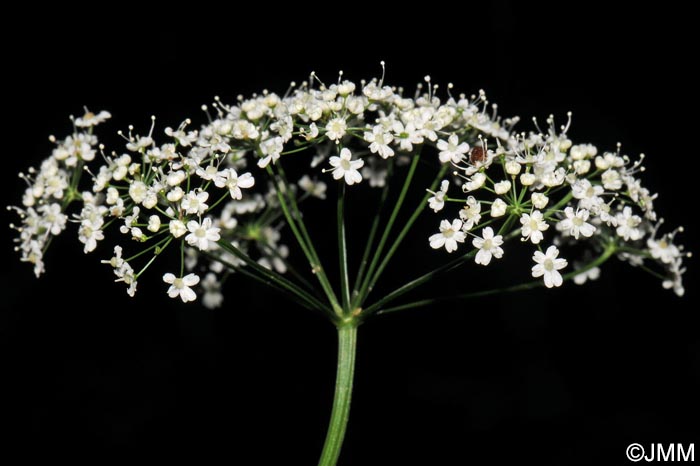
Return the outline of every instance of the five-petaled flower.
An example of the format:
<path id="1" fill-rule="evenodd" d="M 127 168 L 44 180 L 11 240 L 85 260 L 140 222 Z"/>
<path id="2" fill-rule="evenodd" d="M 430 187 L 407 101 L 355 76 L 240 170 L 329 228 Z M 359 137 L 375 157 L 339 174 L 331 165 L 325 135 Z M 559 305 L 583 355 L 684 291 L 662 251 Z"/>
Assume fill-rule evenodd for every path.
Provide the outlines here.
<path id="1" fill-rule="evenodd" d="M 225 187 L 229 189 L 230 194 L 233 199 L 238 200 L 242 199 L 242 193 L 241 188 L 245 189 L 253 187 L 255 183 L 253 176 L 248 172 L 239 176 L 234 168 L 229 168 L 217 173 L 214 178 L 214 182 L 216 186 L 221 188 Z"/>
<path id="2" fill-rule="evenodd" d="M 164 282 L 171 285 L 167 292 L 170 298 L 175 298 L 180 297 L 183 302 L 185 303 L 196 300 L 196 294 L 191 287 L 196 286 L 200 281 L 200 277 L 193 273 L 184 276 L 179 278 L 171 273 L 166 273 L 163 277 Z"/>
<path id="3" fill-rule="evenodd" d="M 559 271 L 567 266 L 568 263 L 566 259 L 558 258 L 559 252 L 556 246 L 551 245 L 544 254 L 540 251 L 535 251 L 533 258 L 536 265 L 532 267 L 532 275 L 534 278 L 543 277 L 546 288 L 558 287 L 563 284 L 563 278 Z"/>
<path id="4" fill-rule="evenodd" d="M 450 253 L 458 249 L 457 243 L 462 243 L 465 241 L 466 237 L 465 233 L 461 231 L 462 225 L 462 221 L 458 219 L 454 219 L 451 224 L 448 220 L 442 220 L 440 224 L 440 232 L 433 235 L 429 238 L 430 246 L 434 249 L 438 249 L 444 246 L 447 252 Z"/>
<path id="5" fill-rule="evenodd" d="M 439 157 L 440 162 L 445 163 L 451 162 L 456 164 L 461 162 L 464 158 L 466 153 L 469 152 L 470 147 L 468 143 L 464 142 L 460 143 L 457 134 L 453 134 L 449 136 L 448 141 L 440 140 L 437 143 L 437 148 L 440 150 Z"/>
<path id="6" fill-rule="evenodd" d="M 595 226 L 587 222 L 589 215 L 589 211 L 585 209 L 579 209 L 575 211 L 572 207 L 567 207 L 564 211 L 566 218 L 561 221 L 557 224 L 557 229 L 572 236 L 576 239 L 579 239 L 579 236 L 587 237 L 591 237 L 596 230 Z"/>
<path id="7" fill-rule="evenodd" d="M 197 247 L 200 251 L 206 251 L 210 249 L 210 243 L 218 241 L 220 238 L 220 228 L 212 226 L 212 219 L 208 217 L 202 220 L 201 223 L 194 220 L 187 222 L 187 228 L 190 233 L 185 238 L 185 239 L 189 245 Z"/>
<path id="8" fill-rule="evenodd" d="M 500 235 L 495 235 L 491 227 L 485 227 L 482 231 L 482 237 L 477 237 L 472 240 L 472 245 L 479 250 L 478 251 L 475 257 L 475 263 L 487 266 L 493 257 L 499 259 L 503 256 L 504 250 L 500 247 L 503 243 L 503 237 Z"/>
<path id="9" fill-rule="evenodd" d="M 549 226 L 544 219 L 543 213 L 537 209 L 530 214 L 525 213 L 521 215 L 520 222 L 522 226 L 521 231 L 524 241 L 530 240 L 534 244 L 539 244 L 543 238 L 543 234 L 542 232 L 547 230 Z"/>
<path id="10" fill-rule="evenodd" d="M 359 170 L 364 164 L 364 160 L 352 160 L 352 155 L 349 149 L 343 148 L 340 153 L 340 156 L 332 156 L 329 160 L 330 165 L 333 167 L 332 172 L 333 178 L 337 180 L 343 178 L 348 185 L 362 182 L 362 176 Z"/>

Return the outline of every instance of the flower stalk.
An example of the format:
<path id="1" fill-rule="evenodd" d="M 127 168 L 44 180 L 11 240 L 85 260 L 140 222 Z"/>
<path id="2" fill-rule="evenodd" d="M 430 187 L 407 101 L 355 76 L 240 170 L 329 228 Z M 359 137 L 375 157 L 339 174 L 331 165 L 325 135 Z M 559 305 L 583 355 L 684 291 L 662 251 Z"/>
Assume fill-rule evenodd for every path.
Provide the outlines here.
<path id="1" fill-rule="evenodd" d="M 324 445 L 319 462 L 319 466 L 335 466 L 338 460 L 344 440 L 348 422 L 353 387 L 356 353 L 358 324 L 354 318 L 337 326 L 338 345 L 336 383 L 332 411 Z"/>

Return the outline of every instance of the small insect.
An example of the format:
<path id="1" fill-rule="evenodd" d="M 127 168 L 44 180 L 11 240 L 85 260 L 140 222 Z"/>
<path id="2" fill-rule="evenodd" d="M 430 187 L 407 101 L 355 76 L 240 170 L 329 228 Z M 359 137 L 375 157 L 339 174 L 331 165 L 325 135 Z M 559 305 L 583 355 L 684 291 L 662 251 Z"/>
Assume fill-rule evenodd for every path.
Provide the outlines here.
<path id="1" fill-rule="evenodd" d="M 482 163 L 486 161 L 487 153 L 485 149 L 481 146 L 476 146 L 471 149 L 469 157 L 470 163 L 474 165 L 478 163 Z"/>

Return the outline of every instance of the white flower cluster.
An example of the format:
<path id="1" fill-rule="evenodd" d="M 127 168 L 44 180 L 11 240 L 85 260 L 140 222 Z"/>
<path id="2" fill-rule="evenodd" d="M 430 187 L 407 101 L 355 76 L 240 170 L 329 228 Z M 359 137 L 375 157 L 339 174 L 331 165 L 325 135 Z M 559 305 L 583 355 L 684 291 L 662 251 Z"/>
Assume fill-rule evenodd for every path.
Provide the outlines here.
<path id="1" fill-rule="evenodd" d="M 449 252 L 454 252 L 469 236 L 473 237 L 472 244 L 478 251 L 474 258 L 477 264 L 488 265 L 492 258 L 501 258 L 505 252 L 501 247 L 508 236 L 520 235 L 522 241 L 537 246 L 533 258 L 532 277 L 543 277 L 545 286 L 556 287 L 564 282 L 560 271 L 568 266 L 567 260 L 559 257 L 559 246 L 582 243 L 597 251 L 613 250 L 623 259 L 646 268 L 645 261 L 654 263 L 664 276 L 663 287 L 672 288 L 680 297 L 684 292 L 682 281 L 684 252 L 682 246 L 674 244 L 673 239 L 682 228 L 659 237 L 658 228 L 664 222 L 658 218 L 652 203 L 656 197 L 643 187 L 637 175 L 644 171 L 640 160 L 633 163 L 619 151 L 600 154 L 592 144 L 574 145 L 567 135 L 571 121 L 570 114 L 568 123 L 557 132 L 552 116 L 548 119 L 549 131 L 526 134 L 513 133 L 506 138 L 495 139 L 494 150 L 489 149 L 486 139 L 482 139 L 473 147 L 467 144 L 468 132 L 458 132 L 438 141 L 440 160 L 453 164 L 456 184 L 461 185 L 461 193 L 453 197 L 448 196 L 450 182 L 446 179 L 428 201 L 431 209 L 438 213 L 450 202 L 462 204 L 456 220 L 441 220 L 439 233 L 430 236 L 430 245 L 436 249 L 444 247 Z M 573 273 L 577 283 L 598 277 L 600 271 L 594 267 L 595 272 L 587 275 L 588 270 L 583 271 L 580 277 Z M 543 253 L 542 245 L 548 236 L 549 245 Z M 500 223 L 499 233 L 495 234 L 492 227 Z"/>
<path id="2" fill-rule="evenodd" d="M 44 160 L 38 169 L 30 168 L 28 174 L 20 173 L 20 177 L 24 179 L 28 185 L 22 198 L 22 207 L 8 207 L 16 210 L 22 221 L 22 226 L 10 225 L 19 232 L 17 249 L 21 254 L 21 261 L 33 263 L 35 276 L 39 276 L 45 271 L 43 256 L 53 237 L 58 235 L 65 229 L 68 218 L 64 212 L 67 205 L 82 195 L 77 191 L 84 164 L 91 161 L 95 158 L 97 147 L 97 138 L 91 133 L 94 126 L 110 118 L 110 113 L 102 111 L 97 115 L 87 110 L 84 116 L 73 120 L 75 132 L 59 142 L 52 135 L 49 140 L 56 144 L 51 157 Z M 85 245 L 85 253 L 94 250 L 96 240 L 102 238 L 101 228 L 103 224 L 102 218 L 88 215 L 81 219 L 81 240 Z M 85 198 L 90 198 L 88 193 Z"/>
<path id="3" fill-rule="evenodd" d="M 635 176 L 642 169 L 617 152 L 600 155 L 592 145 L 573 145 L 566 135 L 568 126 L 557 133 L 551 120 L 549 133 L 518 134 L 512 131 L 517 119 L 502 119 L 489 110 L 484 93 L 439 99 L 429 77 L 413 98 L 377 79 L 357 84 L 340 77 L 337 83 L 326 87 L 313 73 L 309 81 L 291 87 L 283 97 L 267 91 L 227 106 L 217 98 L 212 108 L 203 107 L 210 122 L 194 130 L 189 119 L 175 128 L 164 128 L 165 141 L 156 143 L 154 118 L 147 135 L 118 133 L 126 140 L 124 150 L 105 154 L 92 129 L 110 117 L 109 112 L 90 113 L 73 120 L 74 133 L 57 143 L 51 156 L 24 177 L 29 184 L 20 207 L 14 207 L 22 219 L 17 241 L 22 260 L 33 263 L 36 275 L 43 273 L 43 255 L 52 237 L 64 231 L 69 214 L 79 224 L 78 235 L 86 253 L 96 250 L 107 228 L 115 227 L 138 251 L 123 259 L 127 244 L 117 245 L 108 263 L 133 296 L 140 276 L 171 244 L 179 245 L 181 264 L 179 273 L 166 272 L 162 280 L 169 286 L 168 295 L 186 302 L 197 299 L 196 286 L 202 289 L 206 306 L 221 306 L 221 283 L 230 273 L 260 266 L 280 274 L 290 271 L 288 247 L 280 242 L 280 232 L 294 212 L 283 212 L 287 201 L 295 208 L 307 198 L 326 198 L 325 176 L 350 185 L 386 186 L 395 159 L 399 167 L 409 155 L 435 162 L 442 178 L 452 166 L 455 178 L 443 181 L 428 203 L 436 213 L 454 201 L 461 205 L 457 218 L 442 219 L 439 232 L 430 237 L 430 246 L 454 252 L 471 237 L 477 264 L 486 265 L 504 256 L 505 242 L 516 234 L 536 246 L 532 276 L 543 277 L 547 287 L 560 286 L 567 261 L 558 257 L 558 246 L 584 241 L 602 249 L 613 242 L 620 256 L 638 265 L 650 260 L 660 264 L 665 286 L 682 295 L 683 248 L 673 243 L 675 233 L 659 236 L 652 197 Z M 287 177 L 282 165 L 296 160 L 311 168 L 294 182 Z M 457 185 L 466 196 L 448 197 L 451 185 Z M 144 263 L 137 272 L 133 267 L 137 260 Z M 82 207 L 68 214 L 74 202 Z"/>

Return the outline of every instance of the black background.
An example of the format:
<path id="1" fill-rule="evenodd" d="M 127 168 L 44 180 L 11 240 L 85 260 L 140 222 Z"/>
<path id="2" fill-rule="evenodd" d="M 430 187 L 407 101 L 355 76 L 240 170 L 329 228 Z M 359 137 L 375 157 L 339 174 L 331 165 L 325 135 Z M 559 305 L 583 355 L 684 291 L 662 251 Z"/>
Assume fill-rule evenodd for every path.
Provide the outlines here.
<path id="1" fill-rule="evenodd" d="M 12 19 L 23 33 L 3 32 L 4 89 L 3 180 L 6 203 L 19 203 L 22 185 L 14 173 L 40 161 L 51 150 L 46 135 L 69 130 L 68 113 L 80 114 L 83 105 L 115 114 L 108 133 L 132 123 L 146 130 L 151 113 L 158 115 L 160 128 L 199 115 L 199 106 L 219 94 L 225 101 L 266 88 L 282 92 L 290 80 L 302 81 L 312 69 L 332 82 L 341 68 L 354 80 L 380 74 L 379 60 L 387 60 L 387 82 L 410 88 L 426 74 L 469 94 L 483 87 L 504 114 L 527 117 L 574 112 L 572 139 L 610 149 L 620 140 L 627 154 L 647 153 L 646 185 L 662 194 L 657 207 L 670 225 L 685 224 L 683 240 L 692 251 L 697 249 L 697 77 L 690 68 L 697 55 L 690 42 L 695 35 L 689 12 L 669 4 L 615 11 L 609 6 L 524 4 L 502 1 L 469 6 L 464 15 L 437 5 L 403 13 L 363 7 L 339 15 L 304 4 L 283 12 L 267 11 L 225 14 L 212 10 L 193 12 L 194 6 L 152 18 L 134 9 L 88 16 L 71 11 L 18 14 Z M 8 236 L 2 243 L 0 338 L 2 368 L 0 425 L 8 430 L 0 438 L 2 452 L 70 459 L 86 457 L 99 464 L 118 457 L 167 458 L 195 454 L 203 464 L 220 457 L 234 464 L 316 464 L 329 414 L 335 366 L 335 336 L 331 325 L 244 281 L 229 284 L 225 308 L 213 311 L 167 299 L 158 269 L 141 283 L 138 296 L 130 300 L 98 260 L 110 254 L 106 246 L 85 257 L 76 239 L 64 238 L 47 255 L 47 274 L 36 281 L 29 266 L 19 263 Z M 630 442 L 690 442 L 699 440 L 700 344 L 698 315 L 691 303 L 697 299 L 697 266 L 691 259 L 683 300 L 662 289 L 657 280 L 619 263 L 605 267 L 602 280 L 591 285 L 481 299 L 371 320 L 360 331 L 355 399 L 341 465 L 492 464 L 525 460 L 546 464 L 625 464 L 624 451 Z M 469 266 L 444 286 L 464 289 L 516 279 L 524 266 L 516 260 L 484 271 Z M 429 215 L 392 269 L 421 271 L 427 240 L 438 221 Z"/>

